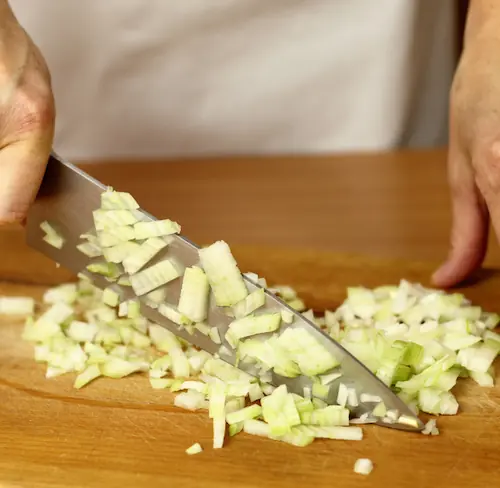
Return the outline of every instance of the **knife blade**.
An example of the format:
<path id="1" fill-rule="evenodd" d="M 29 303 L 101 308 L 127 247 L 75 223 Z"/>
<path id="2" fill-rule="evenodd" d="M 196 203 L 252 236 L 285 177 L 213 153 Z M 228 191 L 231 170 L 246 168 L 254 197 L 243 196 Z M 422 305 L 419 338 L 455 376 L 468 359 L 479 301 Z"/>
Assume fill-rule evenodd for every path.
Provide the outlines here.
<path id="1" fill-rule="evenodd" d="M 27 241 L 29 245 L 71 271 L 87 275 L 97 287 L 104 289 L 111 284 L 104 277 L 86 271 L 86 267 L 92 260 L 75 247 L 82 242 L 80 236 L 94 228 L 93 211 L 100 208 L 102 193 L 107 190 L 106 186 L 75 166 L 52 153 L 37 197 L 29 213 L 27 221 Z M 342 376 L 331 383 L 328 397 L 324 400 L 329 404 L 336 404 L 338 391 L 341 384 L 355 390 L 358 398 L 364 393 L 380 398 L 388 409 L 394 413 L 393 417 L 377 421 L 378 425 L 409 431 L 420 431 L 425 427 L 417 415 L 388 387 L 360 362 L 338 343 L 305 317 L 293 309 L 266 289 L 266 302 L 264 308 L 266 313 L 286 311 L 293 314 L 294 320 L 288 327 L 298 327 L 306 329 L 339 362 Z M 218 354 L 220 358 L 252 375 L 256 374 L 252 365 L 237 361 L 236 354 L 223 338 L 224 348 L 196 329 L 191 334 L 149 306 L 139 297 L 142 313 L 147 319 L 164 327 L 188 342 L 212 354 Z M 199 264 L 199 248 L 184 236 L 174 235 L 170 244 L 155 257 L 155 262 L 169 256 L 186 267 Z M 312 380 L 305 376 L 290 378 L 272 373 L 272 383 L 277 386 L 285 383 L 289 391 L 302 395 L 305 387 L 312 388 Z M 232 319 L 211 300 L 207 321 L 208 325 L 217 327 L 222 340 Z M 44 233 L 39 225 L 47 220 L 65 240 L 65 244 L 60 250 L 43 241 Z M 181 280 L 177 279 L 167 285 L 168 301 L 176 304 L 180 295 Z M 357 400 L 358 405 L 350 405 L 351 413 L 357 417 L 370 412 L 376 404 Z M 118 287 L 123 300 L 137 298 L 130 287 Z M 244 276 L 249 293 L 261 287 Z M 157 220 L 152 216 L 142 210 L 145 220 Z"/>

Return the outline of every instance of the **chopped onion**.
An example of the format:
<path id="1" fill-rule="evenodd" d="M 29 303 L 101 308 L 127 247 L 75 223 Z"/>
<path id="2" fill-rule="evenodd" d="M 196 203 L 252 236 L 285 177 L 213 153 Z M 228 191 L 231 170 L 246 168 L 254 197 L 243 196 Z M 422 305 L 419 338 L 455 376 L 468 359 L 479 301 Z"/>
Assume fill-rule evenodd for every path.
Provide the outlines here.
<path id="1" fill-rule="evenodd" d="M 186 448 L 186 452 L 188 455 L 192 455 L 197 454 L 202 452 L 203 450 L 200 444 L 199 443 L 195 443 L 187 449 Z"/>
<path id="2" fill-rule="evenodd" d="M 123 266 L 125 270 L 128 274 L 133 274 L 137 272 L 149 262 L 155 256 L 168 245 L 168 242 L 164 239 L 157 237 L 151 237 L 144 242 L 132 252 L 122 260 Z"/>
<path id="3" fill-rule="evenodd" d="M 219 241 L 210 246 L 199 251 L 200 261 L 203 268 L 208 278 L 217 306 L 233 306 L 245 299 L 249 295 L 242 276 L 232 255 L 228 245 L 223 241 Z"/>
<path id="4" fill-rule="evenodd" d="M 180 233 L 181 227 L 177 223 L 167 219 L 163 220 L 144 222 L 139 222 L 134 225 L 135 237 L 138 240 L 149 239 L 147 238 L 167 236 Z"/>
<path id="5" fill-rule="evenodd" d="M 204 272 L 198 267 L 194 266 L 190 268 L 186 268 L 183 279 L 180 297 L 178 307 L 179 312 L 187 317 L 193 322 L 201 322 L 207 319 L 209 291 L 209 285 L 208 280 Z"/>
<path id="6" fill-rule="evenodd" d="M 354 468 L 354 472 L 358 474 L 367 475 L 368 475 L 372 472 L 373 468 L 373 464 L 371 460 L 369 459 L 363 458 L 359 458 L 355 463 Z"/>
<path id="7" fill-rule="evenodd" d="M 59 234 L 55 229 L 48 221 L 43 221 L 40 225 L 41 230 L 45 233 L 43 240 L 48 244 L 58 249 L 62 249 L 65 243 L 64 237 Z"/>
<path id="8" fill-rule="evenodd" d="M 139 296 L 144 295 L 157 288 L 179 277 L 180 273 L 176 265 L 171 260 L 163 260 L 131 276 L 130 277 L 131 284 L 135 294 Z"/>
<path id="9" fill-rule="evenodd" d="M 190 410 L 207 409 L 213 422 L 214 448 L 223 447 L 227 424 L 231 437 L 242 431 L 297 446 L 306 446 L 317 438 L 361 440 L 364 431 L 349 424 L 381 422 L 416 426 L 415 419 L 386 408 L 380 397 L 342 382 L 342 371 L 338 362 L 306 328 L 291 326 L 296 315 L 288 310 L 273 313 L 264 309 L 266 280 L 248 272 L 246 277 L 261 287 L 250 293 L 228 245 L 221 241 L 199 251 L 200 265 L 183 270 L 174 261 L 158 259 L 158 255 L 172 240 L 181 227 L 171 220 L 149 222 L 132 196 L 109 189 L 101 195 L 101 208 L 93 212 L 95 228 L 82 236 L 78 249 L 93 259 L 86 269 L 122 286 L 131 286 L 140 298 L 120 303 L 121 291 L 115 283 L 102 292 L 93 286 L 87 273 L 79 274 L 80 282 L 56 287 L 45 293 L 41 312 L 36 314 L 34 300 L 27 298 L 0 297 L 0 313 L 27 315 L 23 337 L 34 344 L 35 361 L 47 364 L 46 378 L 75 373 L 75 388 L 81 388 L 99 377 L 118 379 L 134 373 L 148 372 L 151 388 L 176 391 L 175 405 Z M 351 287 L 343 304 L 334 311 L 326 310 L 323 318 L 314 314 L 288 285 L 271 288 L 281 299 L 340 343 L 398 395 L 415 413 L 420 410 L 437 415 L 456 415 L 459 405 L 451 391 L 460 378 L 469 376 L 481 386 L 494 386 L 493 362 L 500 351 L 500 335 L 492 331 L 500 321 L 500 316 L 472 305 L 462 294 L 447 294 L 403 281 L 397 286 L 385 286 L 374 289 Z M 150 306 L 191 333 L 198 330 L 220 345 L 220 323 L 206 323 L 211 298 L 233 319 L 225 336 L 233 351 L 224 344 L 214 356 L 198 350 L 159 325 L 151 324 L 141 313 L 141 306 Z M 285 385 L 273 386 L 274 374 L 292 378 L 301 375 L 309 377 L 312 386 L 304 387 L 303 396 L 289 393 Z M 166 284 L 183 275 L 180 298 L 177 304 L 166 303 Z M 235 353 L 237 360 L 255 367 L 256 376 L 251 376 L 218 358 Z M 46 221 L 41 228 L 55 247 L 65 242 Z M 349 408 L 361 404 L 368 404 L 369 410 L 357 418 L 350 418 Z M 372 468 L 371 460 L 361 459 L 356 462 L 356 472 L 369 473 Z M 338 381 L 337 405 L 328 405 L 330 390 L 334 391 Z M 439 431 L 431 420 L 422 433 L 436 435 Z M 147 267 L 155 257 L 157 262 Z"/>
<path id="10" fill-rule="evenodd" d="M 139 206 L 136 200 L 129 193 L 119 192 L 114 191 L 111 189 L 101 194 L 101 209 L 106 210 L 130 210 L 139 209 Z"/>
<path id="11" fill-rule="evenodd" d="M 30 315 L 34 313 L 35 305 L 35 300 L 30 297 L 0 297 L 0 315 Z"/>

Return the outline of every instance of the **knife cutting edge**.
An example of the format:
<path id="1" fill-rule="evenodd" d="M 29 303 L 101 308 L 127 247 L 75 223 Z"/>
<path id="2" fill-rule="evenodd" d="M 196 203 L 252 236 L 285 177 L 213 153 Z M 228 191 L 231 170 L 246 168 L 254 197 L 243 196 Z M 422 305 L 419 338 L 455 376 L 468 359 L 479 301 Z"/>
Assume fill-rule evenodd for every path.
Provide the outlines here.
<path id="1" fill-rule="evenodd" d="M 81 243 L 81 236 L 94 228 L 93 212 L 101 206 L 101 194 L 106 191 L 107 187 L 70 163 L 53 153 L 50 157 L 40 190 L 28 216 L 27 225 L 27 241 L 29 245 L 75 273 L 82 273 L 91 278 L 95 285 L 103 289 L 109 286 L 110 282 L 100 275 L 90 272 L 85 268 L 93 260 L 79 251 L 76 246 Z M 339 389 L 347 387 L 356 392 L 357 399 L 362 399 L 363 395 L 383 401 L 387 411 L 395 414 L 377 419 L 376 424 L 408 431 L 421 431 L 424 426 L 421 420 L 397 395 L 360 362 L 338 343 L 300 313 L 296 311 L 266 289 L 264 311 L 269 313 L 285 311 L 293 317 L 293 323 L 287 327 L 304 329 L 330 353 L 336 358 L 342 375 L 331 383 L 326 403 L 336 405 Z M 195 329 L 190 333 L 148 305 L 142 298 L 138 297 L 141 304 L 141 313 L 148 319 L 164 327 L 188 342 L 212 354 L 218 354 L 220 358 L 250 374 L 255 375 L 252 364 L 238 362 L 234 349 L 223 339 L 223 348 L 201 332 Z M 199 265 L 199 247 L 181 235 L 173 235 L 170 243 L 153 258 L 157 262 L 166 256 L 185 267 Z M 224 338 L 233 319 L 211 299 L 206 323 L 219 329 L 220 338 Z M 293 378 L 282 376 L 273 372 L 272 382 L 275 386 L 285 384 L 290 392 L 302 395 L 305 388 L 312 388 L 312 380 L 304 375 Z M 65 244 L 60 250 L 44 242 L 44 233 L 40 226 L 44 222 L 52 223 L 65 240 Z M 349 407 L 355 417 L 368 416 L 375 406 L 374 400 L 358 401 Z M 168 298 L 176 303 L 180 295 L 181 280 L 177 279 L 167 284 Z M 137 298 L 131 288 L 114 284 L 120 291 L 122 300 Z M 249 293 L 261 287 L 243 275 Z M 157 220 L 152 216 L 141 210 L 145 220 Z"/>

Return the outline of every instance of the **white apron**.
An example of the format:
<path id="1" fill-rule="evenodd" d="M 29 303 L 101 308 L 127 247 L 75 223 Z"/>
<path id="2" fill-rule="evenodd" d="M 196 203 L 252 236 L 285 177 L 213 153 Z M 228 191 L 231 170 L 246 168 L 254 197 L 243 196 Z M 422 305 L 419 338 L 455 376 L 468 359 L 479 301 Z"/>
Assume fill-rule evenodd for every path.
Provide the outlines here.
<path id="1" fill-rule="evenodd" d="M 56 150 L 70 159 L 118 157 L 172 157 L 196 155 L 287 153 L 327 153 L 356 150 L 380 150 L 403 146 L 426 146 L 446 143 L 448 91 L 455 63 L 453 0 L 10 0 L 17 17 L 43 51 L 51 70 L 57 106 Z"/>

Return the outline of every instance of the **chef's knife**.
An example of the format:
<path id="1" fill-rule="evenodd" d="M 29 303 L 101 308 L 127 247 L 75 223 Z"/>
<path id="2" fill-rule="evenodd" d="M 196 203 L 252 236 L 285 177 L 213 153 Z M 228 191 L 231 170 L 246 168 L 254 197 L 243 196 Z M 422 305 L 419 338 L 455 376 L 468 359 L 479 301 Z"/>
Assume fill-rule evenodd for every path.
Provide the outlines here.
<path id="1" fill-rule="evenodd" d="M 78 168 L 53 153 L 50 157 L 39 193 L 30 211 L 27 222 L 27 236 L 28 244 L 71 271 L 88 275 L 97 287 L 106 288 L 111 284 L 104 277 L 85 271 L 91 259 L 75 248 L 82 242 L 80 236 L 94 229 L 93 212 L 101 206 L 101 193 L 108 188 Z M 338 343 L 305 317 L 291 308 L 276 296 L 266 290 L 266 302 L 263 308 L 267 312 L 281 312 L 285 310 L 294 314 L 294 322 L 288 327 L 303 327 L 339 361 L 342 376 L 331 383 L 327 403 L 336 404 L 340 383 L 356 390 L 358 399 L 364 393 L 380 398 L 393 415 L 383 420 L 377 420 L 377 424 L 409 431 L 419 431 L 423 429 L 423 424 L 410 408 L 382 382 Z M 232 365 L 237 363 L 231 347 L 221 348 L 208 337 L 195 329 L 193 335 L 169 320 L 141 300 L 141 313 L 150 320 L 162 326 L 196 346 L 220 357 Z M 175 235 L 172 241 L 155 259 L 172 258 L 186 267 L 199 264 L 198 247 L 183 236 Z M 311 380 L 304 376 L 288 378 L 273 373 L 273 385 L 286 384 L 289 391 L 302 395 L 305 387 L 311 387 Z M 222 339 L 232 319 L 211 301 L 207 322 L 211 326 L 217 326 Z M 39 225 L 47 220 L 65 239 L 65 244 L 60 250 L 43 241 L 44 233 Z M 176 303 L 180 294 L 181 280 L 177 279 L 167 285 L 168 302 Z M 349 407 L 355 417 L 370 413 L 376 404 L 359 401 L 357 406 Z M 135 298 L 131 287 L 119 287 L 123 299 Z M 240 362 L 237 367 L 251 374 L 255 373 L 250 365 Z M 250 293 L 260 286 L 244 276 Z M 157 220 L 144 211 L 145 220 Z"/>

